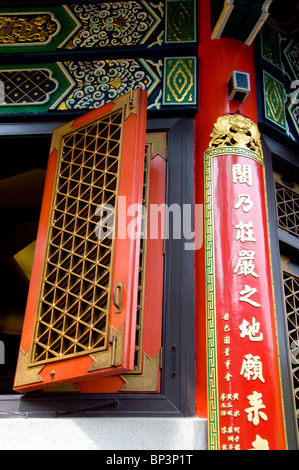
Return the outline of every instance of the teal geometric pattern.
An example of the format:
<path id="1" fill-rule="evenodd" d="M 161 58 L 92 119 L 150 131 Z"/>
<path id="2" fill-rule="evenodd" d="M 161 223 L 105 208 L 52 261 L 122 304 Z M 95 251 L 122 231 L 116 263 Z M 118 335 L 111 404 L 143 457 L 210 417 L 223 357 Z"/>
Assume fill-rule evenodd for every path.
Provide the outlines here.
<path id="1" fill-rule="evenodd" d="M 183 58 L 165 58 L 164 63 L 164 77 L 163 100 L 163 105 L 188 105 L 196 103 L 196 57 L 185 57 Z"/>
<path id="2" fill-rule="evenodd" d="M 186 42 L 194 42 L 196 39 L 196 22 L 195 1 L 185 0 L 168 0 L 166 6 L 167 11 L 166 34 L 166 43 L 176 43 L 181 41 Z"/>
<path id="3" fill-rule="evenodd" d="M 277 67 L 281 69 L 282 67 L 281 55 L 280 38 L 279 31 L 276 26 L 269 22 L 266 22 L 261 32 L 262 48 L 262 57 L 269 62 Z"/>
<path id="4" fill-rule="evenodd" d="M 264 91 L 265 109 L 266 117 L 275 124 L 285 129 L 286 127 L 285 109 L 284 104 L 285 99 L 284 94 L 284 88 L 283 84 L 270 75 L 264 71 Z"/>

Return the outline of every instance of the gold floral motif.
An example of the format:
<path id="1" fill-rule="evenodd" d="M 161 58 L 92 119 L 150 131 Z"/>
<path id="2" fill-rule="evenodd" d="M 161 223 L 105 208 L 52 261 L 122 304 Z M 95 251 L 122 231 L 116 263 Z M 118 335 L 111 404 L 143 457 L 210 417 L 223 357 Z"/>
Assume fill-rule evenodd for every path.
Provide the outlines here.
<path id="1" fill-rule="evenodd" d="M 33 43 L 44 43 L 48 42 L 49 38 L 57 32 L 58 28 L 58 23 L 54 21 L 52 15 L 48 14 L 39 14 L 21 15 L 17 16 L 7 15 L 0 15 L 0 45 L 6 45 L 11 44 L 13 45 Z"/>
<path id="2" fill-rule="evenodd" d="M 262 149 L 259 130 L 256 124 L 248 118 L 240 114 L 235 114 L 233 115 L 226 115 L 218 118 L 211 135 L 211 140 L 209 146 L 211 149 L 220 147 L 233 146 L 245 148 L 254 151 L 262 158 Z"/>

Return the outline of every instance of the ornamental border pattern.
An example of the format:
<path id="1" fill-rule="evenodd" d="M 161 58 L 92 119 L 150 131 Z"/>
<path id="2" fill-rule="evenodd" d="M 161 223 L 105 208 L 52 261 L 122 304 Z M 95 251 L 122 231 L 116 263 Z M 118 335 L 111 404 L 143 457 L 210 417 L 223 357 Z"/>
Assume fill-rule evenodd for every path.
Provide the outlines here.
<path id="1" fill-rule="evenodd" d="M 205 224 L 205 254 L 206 290 L 206 323 L 207 331 L 206 335 L 207 339 L 207 377 L 208 421 L 208 443 L 210 451 L 219 449 L 219 418 L 218 401 L 217 378 L 217 353 L 215 303 L 215 295 L 214 286 L 215 282 L 214 275 L 214 257 L 213 234 L 213 195 L 212 172 L 212 151 L 206 151 L 204 155 L 205 169 Z"/>

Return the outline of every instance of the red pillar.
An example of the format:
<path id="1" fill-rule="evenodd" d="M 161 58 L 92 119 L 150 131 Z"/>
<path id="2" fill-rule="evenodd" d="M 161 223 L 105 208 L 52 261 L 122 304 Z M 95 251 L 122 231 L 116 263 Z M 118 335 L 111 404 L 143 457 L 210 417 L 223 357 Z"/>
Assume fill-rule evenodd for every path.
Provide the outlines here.
<path id="1" fill-rule="evenodd" d="M 210 15 L 210 0 L 200 0 L 198 4 L 199 16 L 198 20 L 199 40 L 198 54 L 199 66 L 199 78 L 198 82 L 199 92 L 199 109 L 195 121 L 195 204 L 204 204 L 204 196 L 203 159 L 204 153 L 208 147 L 214 124 L 219 116 L 229 113 L 239 112 L 248 117 L 253 121 L 257 123 L 257 104 L 255 78 L 255 66 L 254 45 L 248 46 L 238 40 L 222 39 L 211 40 Z M 195 253 L 196 313 L 196 397 L 197 417 L 207 418 L 206 351 L 205 293 L 205 252 L 203 243 L 202 248 Z M 245 103 L 228 100 L 227 82 L 233 70 L 250 73 L 251 91 Z"/>

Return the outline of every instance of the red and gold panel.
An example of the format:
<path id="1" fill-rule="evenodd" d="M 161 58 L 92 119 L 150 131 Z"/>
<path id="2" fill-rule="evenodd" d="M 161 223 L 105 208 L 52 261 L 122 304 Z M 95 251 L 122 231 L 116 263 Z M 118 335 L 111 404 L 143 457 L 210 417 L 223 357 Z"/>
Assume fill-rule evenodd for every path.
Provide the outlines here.
<path id="1" fill-rule="evenodd" d="M 223 450 L 273 450 L 286 448 L 276 330 L 275 308 L 272 287 L 272 279 L 265 192 L 263 159 L 258 130 L 253 122 L 241 115 L 232 115 L 219 118 L 215 125 L 209 150 L 205 153 L 206 229 L 206 271 L 207 293 L 208 399 L 209 448 Z"/>

